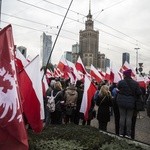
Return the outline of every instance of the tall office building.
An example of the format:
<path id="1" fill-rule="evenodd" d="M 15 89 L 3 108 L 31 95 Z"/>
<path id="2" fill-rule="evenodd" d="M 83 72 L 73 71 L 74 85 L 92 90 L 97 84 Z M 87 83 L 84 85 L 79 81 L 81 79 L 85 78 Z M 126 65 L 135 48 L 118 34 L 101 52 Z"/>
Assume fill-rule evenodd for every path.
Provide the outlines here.
<path id="1" fill-rule="evenodd" d="M 130 54 L 128 53 L 123 53 L 122 56 L 122 66 L 125 62 L 126 60 L 129 64 L 130 62 Z"/>
<path id="2" fill-rule="evenodd" d="M 72 46 L 72 62 L 75 63 L 76 63 L 77 60 L 79 55 L 79 44 L 77 43 L 73 45 Z"/>
<path id="3" fill-rule="evenodd" d="M 110 59 L 106 58 L 105 59 L 105 68 L 110 67 Z"/>
<path id="4" fill-rule="evenodd" d="M 52 49 L 52 36 L 50 35 L 46 35 L 43 31 L 43 33 L 40 38 L 41 44 L 41 52 L 42 66 L 46 66 L 50 53 Z"/>
<path id="5" fill-rule="evenodd" d="M 80 51 L 79 54 L 83 62 L 83 63 L 87 69 L 90 69 L 91 64 L 92 64 L 96 67 L 98 67 L 98 56 L 99 40 L 99 31 L 95 31 L 94 28 L 94 23 L 92 19 L 91 10 L 91 8 L 89 8 L 89 14 L 87 16 L 87 21 L 85 23 L 85 30 L 81 30 L 80 32 L 79 43 L 80 47 Z"/>
<path id="6" fill-rule="evenodd" d="M 67 60 L 72 62 L 72 52 L 67 51 L 65 52 L 64 53 L 64 58 Z"/>
<path id="7" fill-rule="evenodd" d="M 18 46 L 17 48 L 22 54 L 22 56 L 23 54 L 26 59 L 27 53 L 27 48 L 23 46 Z"/>

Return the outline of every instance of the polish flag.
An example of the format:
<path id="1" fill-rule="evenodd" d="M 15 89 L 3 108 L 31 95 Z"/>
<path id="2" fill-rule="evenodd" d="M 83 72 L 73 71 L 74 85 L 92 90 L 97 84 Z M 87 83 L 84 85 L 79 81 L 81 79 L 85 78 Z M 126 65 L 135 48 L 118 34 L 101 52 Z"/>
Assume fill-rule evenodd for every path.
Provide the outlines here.
<path id="1" fill-rule="evenodd" d="M 54 77 L 54 74 L 51 70 L 47 69 L 46 70 L 46 78 L 49 78 Z"/>
<path id="2" fill-rule="evenodd" d="M 19 86 L 23 100 L 23 108 L 25 116 L 32 129 L 36 132 L 38 132 L 42 131 L 43 127 L 44 112 L 43 98 L 42 87 L 41 76 L 39 62 L 39 56 L 36 56 L 24 69 L 24 70 L 19 73 Z"/>
<path id="3" fill-rule="evenodd" d="M 77 61 L 75 65 L 76 69 L 80 72 L 85 75 L 86 73 L 87 75 L 87 72 L 80 57 L 81 56 L 79 56 Z"/>
<path id="4" fill-rule="evenodd" d="M 79 73 L 76 68 L 74 63 L 71 62 L 67 60 L 67 63 L 69 67 L 70 67 L 75 77 L 75 82 L 77 80 L 81 80 L 82 79 L 80 75 L 79 74 Z"/>
<path id="5" fill-rule="evenodd" d="M 18 72 L 22 70 L 23 70 L 23 69 L 29 62 L 24 56 L 17 48 L 16 51 L 16 63 Z"/>
<path id="6" fill-rule="evenodd" d="M 66 80 L 67 79 L 69 78 L 69 74 L 67 73 L 70 73 L 70 69 L 68 65 L 67 64 L 66 59 L 62 56 L 57 66 L 58 69 L 59 67 L 59 70 L 65 75 L 63 76 Z"/>
<path id="7" fill-rule="evenodd" d="M 98 71 L 100 74 L 103 80 L 105 77 L 105 72 L 104 72 L 100 69 L 98 69 Z"/>
<path id="8" fill-rule="evenodd" d="M 144 77 L 137 77 L 137 81 L 140 87 L 144 88 L 145 90 L 146 88 L 146 82 Z"/>
<path id="9" fill-rule="evenodd" d="M 11 25 L 8 25 L 8 26 L 1 30 L 0 33 L 0 150 L 28 150 L 28 140 L 26 131 L 23 119 L 21 101 L 19 95 L 18 85 L 16 71 L 14 56 L 15 55 L 14 50 L 14 42 L 12 33 L 12 29 Z"/>
<path id="10" fill-rule="evenodd" d="M 122 72 L 129 69 L 133 70 L 132 71 L 131 77 L 132 75 L 132 77 L 136 77 L 136 73 L 132 66 L 126 61 L 125 62 L 121 68 L 120 67 L 120 72 L 124 73 Z"/>
<path id="11" fill-rule="evenodd" d="M 117 83 L 122 79 L 119 72 L 118 73 L 118 69 L 115 68 L 117 67 L 112 66 L 111 69 L 110 78 L 110 82 L 113 83 Z"/>
<path id="12" fill-rule="evenodd" d="M 106 80 L 110 81 L 110 77 L 111 71 L 109 67 L 106 68 L 105 80 Z"/>
<path id="13" fill-rule="evenodd" d="M 93 78 L 99 83 L 102 81 L 102 77 L 96 68 L 91 64 L 90 74 L 92 78 Z"/>
<path id="14" fill-rule="evenodd" d="M 92 99 L 96 91 L 96 87 L 95 86 L 90 80 L 87 76 L 88 75 L 85 75 L 84 82 L 84 91 L 81 105 L 80 112 L 85 114 L 84 115 L 85 120 L 89 119 L 88 118 L 88 113 L 91 107 L 91 105 Z"/>
<path id="15" fill-rule="evenodd" d="M 47 78 L 46 80 L 46 75 L 44 74 L 44 70 L 41 70 L 41 75 L 42 85 L 43 93 L 43 97 L 46 97 L 46 92 L 48 89 L 49 88 Z M 44 75 L 44 76 L 43 77 L 43 75 Z"/>

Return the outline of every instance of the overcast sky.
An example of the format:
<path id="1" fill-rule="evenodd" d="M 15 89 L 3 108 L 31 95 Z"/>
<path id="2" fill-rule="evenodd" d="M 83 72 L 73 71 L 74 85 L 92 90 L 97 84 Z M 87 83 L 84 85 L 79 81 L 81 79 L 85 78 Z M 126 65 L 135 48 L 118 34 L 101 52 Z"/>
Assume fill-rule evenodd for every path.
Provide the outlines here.
<path id="1" fill-rule="evenodd" d="M 126 52 L 130 53 L 130 63 L 134 68 L 136 64 L 136 52 L 135 48 L 140 48 L 138 51 L 138 62 L 144 63 L 144 70 L 146 71 L 150 70 L 150 24 L 150 0 L 91 0 L 91 12 L 93 16 L 94 24 L 94 29 L 99 31 L 99 50 L 101 53 L 105 53 L 106 57 L 110 59 L 112 64 L 118 67 L 122 65 L 122 53 Z M 62 22 L 64 16 L 71 1 L 72 0 L 6 0 L 2 0 L 1 17 L 2 22 L 1 23 L 2 28 L 10 23 L 12 24 L 15 43 L 18 46 L 23 46 L 27 47 L 28 51 L 28 55 L 31 55 L 33 57 L 40 53 L 40 35 L 44 32 L 49 35 L 52 35 L 52 39 L 53 43 L 54 43 L 58 29 Z M 85 25 L 86 17 L 89 11 L 89 0 L 73 0 L 71 7 L 63 26 L 53 52 L 52 57 L 52 63 L 58 63 L 64 51 L 71 51 L 72 45 L 79 41 L 79 31 L 85 29 Z"/>

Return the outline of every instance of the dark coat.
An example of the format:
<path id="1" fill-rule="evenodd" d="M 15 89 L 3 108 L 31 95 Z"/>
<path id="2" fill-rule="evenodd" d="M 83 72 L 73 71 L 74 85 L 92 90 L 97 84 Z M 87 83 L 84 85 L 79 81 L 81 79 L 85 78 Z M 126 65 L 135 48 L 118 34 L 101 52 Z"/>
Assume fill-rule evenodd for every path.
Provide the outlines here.
<path id="1" fill-rule="evenodd" d="M 119 91 L 118 90 L 117 100 L 118 106 L 121 107 L 128 109 L 134 109 L 135 105 L 136 98 L 142 94 L 142 93 L 140 89 L 139 84 L 131 78 L 129 77 L 127 77 L 123 80 L 119 81 L 119 84 L 118 82 L 117 87 Z"/>
<path id="2" fill-rule="evenodd" d="M 110 109 L 109 109 L 111 105 L 112 107 L 112 101 L 110 96 L 105 96 L 107 97 L 103 96 L 98 96 L 97 101 L 96 99 L 96 104 L 98 107 L 98 112 L 97 117 L 98 121 L 105 122 L 109 122 L 110 120 Z"/>

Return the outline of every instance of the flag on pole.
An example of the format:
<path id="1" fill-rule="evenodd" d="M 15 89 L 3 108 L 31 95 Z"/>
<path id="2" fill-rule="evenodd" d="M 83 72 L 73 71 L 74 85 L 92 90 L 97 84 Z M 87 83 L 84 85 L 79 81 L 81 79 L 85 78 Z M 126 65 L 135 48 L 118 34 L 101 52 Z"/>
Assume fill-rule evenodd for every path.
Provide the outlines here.
<path id="1" fill-rule="evenodd" d="M 15 54 L 16 58 L 15 57 L 16 61 L 17 69 L 18 72 L 22 70 L 23 70 L 23 68 L 30 62 L 23 56 L 25 55 L 21 55 L 23 54 L 17 49 L 16 50 L 16 56 Z"/>
<path id="2" fill-rule="evenodd" d="M 87 72 L 80 57 L 81 56 L 79 56 L 77 61 L 75 65 L 76 69 L 80 72 L 84 74 L 87 74 Z"/>
<path id="3" fill-rule="evenodd" d="M 84 91 L 81 105 L 80 112 L 84 113 L 84 117 L 86 121 L 88 118 L 88 113 L 90 109 L 91 105 L 92 99 L 96 91 L 96 87 L 95 86 L 90 80 L 87 76 L 88 75 L 85 75 L 84 82 Z"/>
<path id="4" fill-rule="evenodd" d="M 19 97 L 18 88 L 18 84 L 17 80 L 15 64 L 14 55 L 14 42 L 12 33 L 12 29 L 11 25 L 9 25 L 0 31 L 0 85 L 0 135 L 0 150 L 28 150 L 28 142 L 27 135 L 23 119 Z"/>
<path id="5" fill-rule="evenodd" d="M 133 70 L 132 71 L 131 76 L 135 78 L 136 77 L 136 73 L 132 66 L 126 61 L 125 62 L 121 68 L 120 67 L 120 72 L 124 73 L 122 72 L 129 69 Z"/>
<path id="6" fill-rule="evenodd" d="M 102 77 L 96 68 L 91 64 L 90 74 L 92 78 L 93 78 L 99 83 L 102 81 Z"/>
<path id="7" fill-rule="evenodd" d="M 23 100 L 23 107 L 24 113 L 28 122 L 33 130 L 36 132 L 38 132 L 42 131 L 43 127 L 44 111 L 44 106 L 42 89 L 42 85 L 40 69 L 39 62 L 39 56 L 37 56 L 19 73 L 19 86 Z"/>

